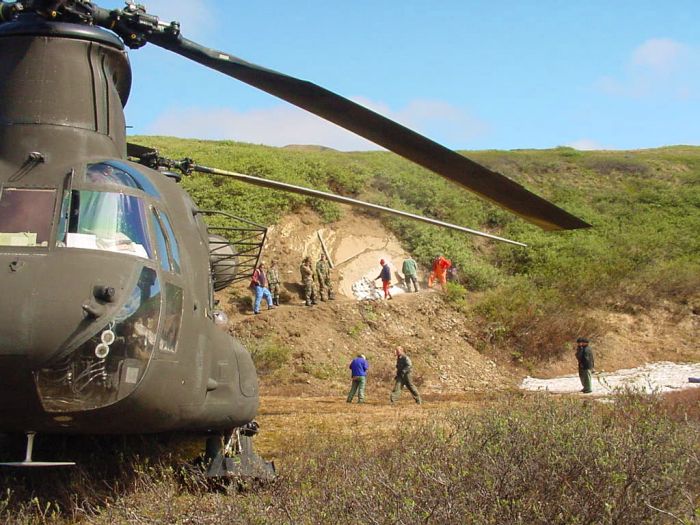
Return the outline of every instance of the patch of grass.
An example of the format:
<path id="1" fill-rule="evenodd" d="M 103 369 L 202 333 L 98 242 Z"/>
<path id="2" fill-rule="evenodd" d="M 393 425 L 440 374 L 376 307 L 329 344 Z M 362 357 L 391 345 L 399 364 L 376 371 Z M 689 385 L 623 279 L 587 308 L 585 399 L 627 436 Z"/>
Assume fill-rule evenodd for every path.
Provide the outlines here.
<path id="1" fill-rule="evenodd" d="M 289 363 L 292 353 L 292 349 L 273 337 L 269 337 L 259 340 L 252 339 L 246 343 L 247 347 L 250 352 L 259 375 L 265 375 L 270 374 L 282 368 Z"/>

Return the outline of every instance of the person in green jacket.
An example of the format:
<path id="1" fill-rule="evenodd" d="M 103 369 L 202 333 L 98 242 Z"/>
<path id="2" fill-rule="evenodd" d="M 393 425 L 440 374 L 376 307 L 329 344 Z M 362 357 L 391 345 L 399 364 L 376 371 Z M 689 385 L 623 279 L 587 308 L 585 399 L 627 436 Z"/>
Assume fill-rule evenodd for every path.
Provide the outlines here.
<path id="1" fill-rule="evenodd" d="M 398 346 L 395 351 L 396 359 L 396 374 L 394 387 L 390 396 L 390 401 L 392 405 L 398 400 L 401 394 L 401 391 L 404 386 L 408 388 L 416 403 L 420 405 L 422 402 L 421 397 L 412 380 L 412 363 L 409 357 L 405 353 L 402 347 Z"/>
<path id="2" fill-rule="evenodd" d="M 583 388 L 580 392 L 587 393 L 592 393 L 592 371 L 594 368 L 594 359 L 592 350 L 589 345 L 589 340 L 584 337 L 580 337 L 577 339 L 576 352 L 576 356 L 578 363 L 578 369 L 579 375 Z"/>
<path id="3" fill-rule="evenodd" d="M 418 292 L 417 273 L 417 262 L 410 256 L 403 261 L 402 270 L 404 277 L 404 283 L 407 291 L 410 292 L 411 290 L 411 282 L 414 288 L 414 292 Z"/>

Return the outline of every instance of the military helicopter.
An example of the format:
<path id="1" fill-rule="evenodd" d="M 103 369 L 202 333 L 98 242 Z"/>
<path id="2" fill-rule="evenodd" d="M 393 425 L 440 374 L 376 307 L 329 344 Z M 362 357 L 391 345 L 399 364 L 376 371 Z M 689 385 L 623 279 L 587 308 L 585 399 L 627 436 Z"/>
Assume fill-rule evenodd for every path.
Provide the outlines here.
<path id="1" fill-rule="evenodd" d="M 210 475 L 256 473 L 269 476 L 274 469 L 251 452 L 259 398 L 256 371 L 250 355 L 240 342 L 221 329 L 213 292 L 249 275 L 259 258 L 266 228 L 226 214 L 233 224 L 215 231 L 204 219 L 215 211 L 200 210 L 179 184 L 175 169 L 235 177 L 251 183 L 396 213 L 499 240 L 519 244 L 490 234 L 332 194 L 201 166 L 189 159 L 169 160 L 150 148 L 127 144 L 123 108 L 129 96 L 131 73 L 125 47 L 136 49 L 149 42 L 265 91 L 343 127 L 423 166 L 546 230 L 584 228 L 588 224 L 506 178 L 362 106 L 310 82 L 264 68 L 183 38 L 178 22 L 165 23 L 130 1 L 123 9 L 105 9 L 88 0 L 29 0 L 0 3 L 0 280 L 4 296 L 0 306 L 0 433 L 27 435 L 26 458 L 13 466 L 40 466 L 66 463 L 34 461 L 32 454 L 35 434 L 117 434 L 182 432 L 210 435 L 207 445 Z"/>

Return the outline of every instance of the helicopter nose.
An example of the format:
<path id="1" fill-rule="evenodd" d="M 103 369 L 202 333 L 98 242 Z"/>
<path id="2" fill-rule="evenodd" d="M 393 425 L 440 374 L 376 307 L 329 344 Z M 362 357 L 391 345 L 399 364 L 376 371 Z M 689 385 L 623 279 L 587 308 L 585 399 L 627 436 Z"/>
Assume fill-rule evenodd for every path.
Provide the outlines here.
<path id="1" fill-rule="evenodd" d="M 21 357 L 30 368 L 36 369 L 48 362 L 68 344 L 109 312 L 109 303 L 102 294 L 116 294 L 132 276 L 135 269 L 117 258 L 110 258 L 98 253 L 81 252 L 70 250 L 58 250 L 52 253 L 37 255 L 24 255 L 0 254 L 0 284 L 4 296 L 0 304 L 0 357 Z"/>

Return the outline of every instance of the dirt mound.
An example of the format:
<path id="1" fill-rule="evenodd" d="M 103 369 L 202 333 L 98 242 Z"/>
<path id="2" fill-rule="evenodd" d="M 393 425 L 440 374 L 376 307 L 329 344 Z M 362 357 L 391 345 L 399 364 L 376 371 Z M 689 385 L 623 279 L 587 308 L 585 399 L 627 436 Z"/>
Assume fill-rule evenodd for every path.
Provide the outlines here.
<path id="1" fill-rule="evenodd" d="M 441 393 L 512 387 L 516 379 L 473 348 L 466 340 L 472 336 L 467 322 L 448 309 L 438 293 L 426 291 L 415 294 L 405 294 L 390 301 L 359 301 L 341 299 L 307 307 L 300 304 L 285 305 L 257 316 L 250 315 L 236 316 L 232 324 L 232 332 L 243 339 L 264 344 L 265 340 L 274 340 L 276 347 L 289 347 L 291 358 L 287 365 L 261 378 L 265 394 L 316 395 L 342 394 L 347 388 L 349 377 L 348 363 L 359 353 L 363 353 L 371 363 L 367 390 L 386 390 L 394 375 L 395 358 L 392 350 L 398 345 L 402 345 L 413 360 L 416 383 L 426 392 Z"/>

